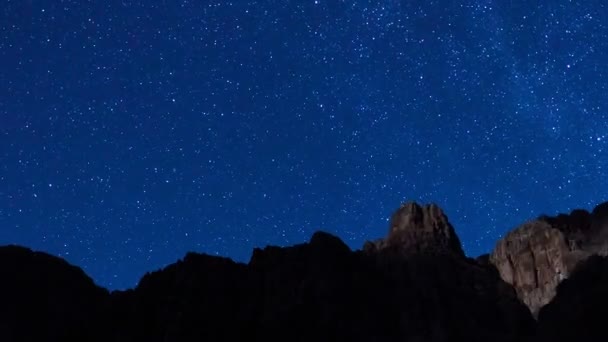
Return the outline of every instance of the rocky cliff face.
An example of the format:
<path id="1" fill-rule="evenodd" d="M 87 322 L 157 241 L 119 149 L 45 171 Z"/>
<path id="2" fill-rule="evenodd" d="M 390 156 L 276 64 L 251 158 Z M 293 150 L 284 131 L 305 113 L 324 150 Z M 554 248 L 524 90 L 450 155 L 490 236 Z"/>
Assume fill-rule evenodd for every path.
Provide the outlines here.
<path id="1" fill-rule="evenodd" d="M 583 210 L 576 210 L 569 214 L 562 214 L 555 217 L 544 216 L 526 223 L 509 233 L 498 242 L 490 257 L 491 263 L 495 265 L 503 279 L 514 287 L 519 297 L 530 309 L 533 314 L 537 315 L 540 308 L 550 302 L 554 296 L 557 285 L 571 274 L 578 263 L 593 254 L 605 255 L 608 251 L 608 219 L 608 202 L 598 206 L 590 213 Z"/>
<path id="2" fill-rule="evenodd" d="M 450 254 L 459 257 L 464 257 L 464 253 L 462 249 L 460 241 L 447 217 L 437 205 L 433 204 L 422 206 L 414 202 L 409 202 L 402 205 L 392 216 L 390 221 L 388 234 L 386 238 L 366 243 L 363 248 L 365 252 L 390 251 L 395 252 L 405 256 L 418 253 L 439 255 L 444 254 Z"/>

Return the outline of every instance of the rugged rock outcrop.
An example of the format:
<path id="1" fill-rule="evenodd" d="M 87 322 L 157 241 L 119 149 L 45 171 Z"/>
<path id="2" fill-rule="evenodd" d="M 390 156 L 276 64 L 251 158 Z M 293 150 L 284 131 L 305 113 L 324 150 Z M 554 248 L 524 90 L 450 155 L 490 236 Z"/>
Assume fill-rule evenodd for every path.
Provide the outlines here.
<path id="1" fill-rule="evenodd" d="M 402 205 L 392 216 L 390 221 L 389 230 L 387 237 L 373 242 L 368 242 L 364 245 L 363 250 L 369 253 L 380 251 L 390 251 L 405 255 L 422 253 L 427 254 L 450 254 L 457 256 L 464 257 L 464 253 L 462 249 L 460 241 L 447 217 L 437 205 L 433 204 L 422 206 L 414 202 L 409 202 Z"/>
<path id="2" fill-rule="evenodd" d="M 509 233 L 498 242 L 490 257 L 490 261 L 495 265 L 503 279 L 515 288 L 519 297 L 530 309 L 534 315 L 554 297 L 556 288 L 559 283 L 570 275 L 578 263 L 594 254 L 605 255 L 608 251 L 608 202 L 598 206 L 590 213 L 584 210 L 575 210 L 569 214 L 561 214 L 555 217 L 542 216 L 535 220 L 526 223 Z"/>

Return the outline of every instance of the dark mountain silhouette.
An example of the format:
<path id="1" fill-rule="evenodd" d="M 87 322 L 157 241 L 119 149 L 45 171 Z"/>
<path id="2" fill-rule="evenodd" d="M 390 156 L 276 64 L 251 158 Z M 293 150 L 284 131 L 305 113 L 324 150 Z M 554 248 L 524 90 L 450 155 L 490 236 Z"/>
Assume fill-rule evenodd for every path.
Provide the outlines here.
<path id="1" fill-rule="evenodd" d="M 608 258 L 595 255 L 580 263 L 575 269 L 570 277 L 557 286 L 557 293 L 554 299 L 540 311 L 538 326 L 538 335 L 542 337 L 541 341 L 606 341 L 606 317 L 608 317 Z"/>
<path id="2" fill-rule="evenodd" d="M 14 246 L 0 247 L 0 341 L 85 341 L 90 339 L 95 330 L 95 325 L 99 323 L 103 317 L 104 303 L 108 297 L 108 291 L 99 287 L 79 268 L 71 265 L 59 258 L 40 252 L 34 252 L 26 248 Z"/>
<path id="3" fill-rule="evenodd" d="M 309 242 L 291 247 L 255 249 L 249 264 L 236 263 L 228 259 L 190 252 L 181 260 L 161 270 L 146 274 L 135 289 L 109 292 L 96 286 L 81 270 L 56 257 L 15 246 L 0 247 L 0 341 L 286 341 L 553 341 L 576 335 L 576 330 L 585 329 L 589 336 L 600 332 L 601 316 L 593 316 L 595 312 L 604 313 L 608 298 L 608 260 L 597 257 L 590 258 L 559 286 L 554 301 L 541 310 L 538 323 L 534 320 L 529 309 L 519 300 L 515 288 L 502 280 L 489 255 L 473 259 L 465 257 L 455 232 L 441 209 L 433 205 L 423 206 L 408 202 L 393 215 L 387 238 L 369 243 L 360 251 L 351 251 L 339 238 L 323 232 L 316 232 Z"/>

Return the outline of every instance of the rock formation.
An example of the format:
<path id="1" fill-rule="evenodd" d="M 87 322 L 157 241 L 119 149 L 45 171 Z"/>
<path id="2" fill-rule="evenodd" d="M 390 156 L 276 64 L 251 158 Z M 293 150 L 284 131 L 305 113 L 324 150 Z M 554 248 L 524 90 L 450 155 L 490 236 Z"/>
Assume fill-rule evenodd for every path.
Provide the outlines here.
<path id="1" fill-rule="evenodd" d="M 376 252 L 382 250 L 390 250 L 405 255 L 421 253 L 428 254 L 450 254 L 464 258 L 464 253 L 462 249 L 461 244 L 452 226 L 449 222 L 447 217 L 437 205 L 433 204 L 422 206 L 414 202 L 409 202 L 404 204 L 392 215 L 389 226 L 389 231 L 386 238 L 366 243 L 363 249 L 367 252 Z"/>
<path id="2" fill-rule="evenodd" d="M 550 302 L 554 296 L 557 285 L 564 279 L 568 277 L 579 262 L 595 254 L 605 255 L 608 251 L 608 202 L 598 206 L 590 213 L 583 210 L 575 210 L 569 214 L 561 214 L 555 217 L 543 216 L 537 219 L 526 223 L 509 233 L 498 242 L 490 257 L 491 262 L 495 265 L 503 279 L 515 288 L 519 297 L 530 309 L 535 316 L 540 308 Z"/>

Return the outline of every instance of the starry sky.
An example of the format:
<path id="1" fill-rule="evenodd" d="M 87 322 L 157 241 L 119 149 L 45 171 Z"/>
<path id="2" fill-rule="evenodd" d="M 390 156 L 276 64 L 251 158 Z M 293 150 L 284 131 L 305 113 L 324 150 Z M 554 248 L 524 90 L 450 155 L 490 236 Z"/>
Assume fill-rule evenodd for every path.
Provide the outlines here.
<path id="1" fill-rule="evenodd" d="M 332 0 L 200 1 L 143 0 L 73 1 L 4 0 L 0 14 L 0 244 L 19 244 L 58 255 L 83 268 L 98 284 L 113 289 L 132 287 L 143 274 L 181 258 L 189 250 L 247 261 L 254 246 L 301 244 L 319 229 L 338 235 L 354 249 L 387 233 L 387 218 L 404 201 L 435 202 L 445 210 L 470 257 L 489 252 L 501 235 L 529 218 L 581 208 L 589 209 L 608 198 L 608 45 L 607 6 L 604 0 L 574 1 L 467 0 L 461 1 Z"/>

